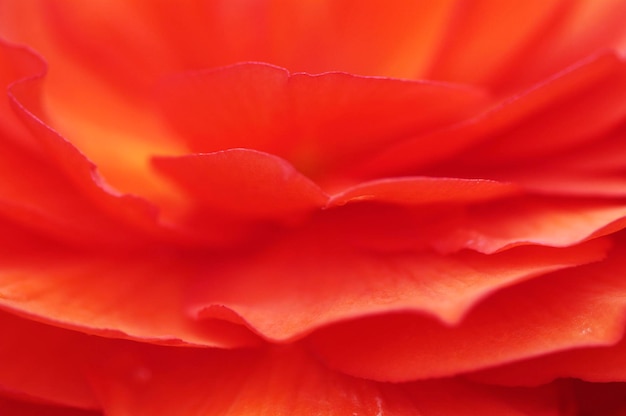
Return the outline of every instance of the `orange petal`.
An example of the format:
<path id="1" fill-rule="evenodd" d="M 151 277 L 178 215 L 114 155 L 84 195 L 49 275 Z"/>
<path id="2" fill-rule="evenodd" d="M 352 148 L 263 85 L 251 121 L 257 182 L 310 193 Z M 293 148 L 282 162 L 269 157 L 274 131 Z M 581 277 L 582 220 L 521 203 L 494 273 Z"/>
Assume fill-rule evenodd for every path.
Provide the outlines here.
<path id="1" fill-rule="evenodd" d="M 574 348 L 614 344 L 622 337 L 626 307 L 626 286 L 623 276 L 626 266 L 623 247 L 617 247 L 607 260 L 599 263 L 573 268 L 536 278 L 502 290 L 483 300 L 454 327 L 446 326 L 429 318 L 408 313 L 370 317 L 322 328 L 309 337 L 312 349 L 331 367 L 356 376 L 389 381 L 397 381 L 454 375 Z"/>
<path id="2" fill-rule="evenodd" d="M 519 53 L 544 30 L 547 25 L 552 24 L 555 16 L 562 12 L 564 2 L 560 0 L 540 1 L 529 1 L 521 0 L 502 2 L 495 2 L 487 0 L 468 2 L 457 2 L 455 13 L 448 26 L 448 33 L 427 76 L 430 78 L 456 82 L 473 83 L 487 83 L 507 67 L 508 62 Z"/>
<path id="3" fill-rule="evenodd" d="M 566 199 L 521 197 L 468 206 L 462 219 L 439 231 L 439 235 L 434 235 L 432 244 L 438 249 L 444 252 L 452 252 L 465 248 L 469 248 L 485 253 L 492 253 L 520 245 L 535 244 L 559 247 L 565 247 L 585 241 L 592 238 L 613 233 L 626 227 L 626 206 L 615 202 L 593 201 L 578 199 Z"/>
<path id="4" fill-rule="evenodd" d="M 245 263 L 238 258 L 207 266 L 206 275 L 198 274 L 189 302 L 191 314 L 199 318 L 213 318 L 215 307 L 225 307 L 237 313 L 255 330 L 267 338 L 284 341 L 300 337 L 316 328 L 333 322 L 375 313 L 406 310 L 421 311 L 435 316 L 449 323 L 458 321 L 481 298 L 498 289 L 541 274 L 602 259 L 607 248 L 606 242 L 598 241 L 582 246 L 563 249 L 524 247 L 490 256 L 469 252 L 446 256 L 428 252 L 376 253 L 351 249 L 332 234 L 306 233 L 301 236 L 287 237 L 264 249 L 248 253 Z"/>
<path id="5" fill-rule="evenodd" d="M 155 246 L 151 252 L 111 255 L 61 251 L 48 246 L 45 250 L 14 252 L 0 261 L 0 307 L 56 325 L 116 338 L 127 338 L 163 344 L 187 345 L 191 344 L 229 347 L 258 344 L 259 340 L 242 326 L 220 320 L 209 321 L 207 325 L 197 323 L 185 317 L 183 300 L 195 260 L 178 258 L 176 253 L 169 254 Z"/>
<path id="6" fill-rule="evenodd" d="M 274 218 L 281 219 L 289 215 L 311 212 L 324 206 L 328 198 L 326 194 L 310 180 L 296 171 L 289 163 L 275 156 L 253 150 L 241 149 L 233 149 L 207 154 L 198 154 L 176 158 L 156 158 L 152 161 L 159 170 L 189 193 L 191 198 L 204 207 L 236 215 L 254 218 Z"/>
<path id="7" fill-rule="evenodd" d="M 588 59 L 577 64 L 494 107 L 481 115 L 451 128 L 440 130 L 397 143 L 362 166 L 363 171 L 373 175 L 422 172 L 426 169 L 433 170 L 439 176 L 453 176 L 489 178 L 493 164 L 507 171 L 512 159 L 516 161 L 524 155 L 551 154 L 575 144 L 594 139 L 596 134 L 602 134 L 618 120 L 623 113 L 621 101 L 612 109 L 604 112 L 604 91 L 609 91 L 611 82 L 618 81 L 618 90 L 624 87 L 625 65 L 615 54 L 605 53 Z M 597 119 L 579 130 L 572 130 L 567 123 L 573 121 L 567 117 L 579 114 L 587 108 Z M 545 128 L 546 122 L 568 134 L 557 137 Z M 517 130 L 537 133 L 515 142 Z M 611 91 L 606 100 L 619 100 L 620 92 L 614 96 Z M 586 108 L 586 99 L 600 107 Z"/>
<path id="8" fill-rule="evenodd" d="M 599 137 L 604 137 L 607 132 L 626 120 L 626 104 L 623 99 L 626 94 L 626 61 L 616 56 L 605 55 L 572 72 L 586 73 L 579 83 L 566 94 L 557 105 L 546 108 L 527 117 L 524 121 L 507 130 L 498 132 L 475 148 L 464 152 L 460 159 L 471 166 L 484 166 L 491 165 L 507 167 L 511 165 L 531 163 L 539 158 L 551 156 L 583 144 L 596 142 Z"/>
<path id="9" fill-rule="evenodd" d="M 286 70 L 268 65 L 247 63 L 205 72 L 192 73 L 168 80 L 162 87 L 161 94 L 165 117 L 196 152 L 210 152 L 232 148 L 249 148 L 279 155 L 290 161 L 305 174 L 327 175 L 330 167 L 343 168 L 342 164 L 371 153 L 409 134 L 415 134 L 450 123 L 478 111 L 484 104 L 484 95 L 479 91 L 465 87 L 427 82 L 405 81 L 384 78 L 362 77 L 341 73 L 330 73 L 313 76 L 305 74 L 289 74 Z"/>
<path id="10" fill-rule="evenodd" d="M 77 241 L 133 241 L 142 234 L 136 228 L 155 231 L 156 209 L 143 201 L 127 195 L 117 195 L 103 184 L 92 165 L 70 144 L 48 127 L 32 113 L 31 109 L 38 108 L 39 90 L 36 85 L 45 68 L 37 56 L 26 50 L 0 43 L 0 57 L 3 63 L 1 84 L 8 85 L 10 106 L 1 105 L 2 119 L 0 142 L 3 150 L 0 155 L 0 214 L 16 221 L 52 234 L 64 240 Z"/>
<path id="11" fill-rule="evenodd" d="M 175 3 L 161 0 L 108 1 L 94 0 L 88 5 L 50 0 L 6 3 L 0 11 L 0 22 L 6 35 L 16 40 L 29 43 L 56 60 L 74 61 L 74 66 L 84 66 L 111 84 L 136 89 L 147 85 L 160 74 L 178 69 L 194 69 L 222 66 L 244 61 L 265 61 L 288 67 L 297 71 L 320 72 L 339 70 L 361 74 L 414 78 L 429 65 L 445 31 L 455 0 L 447 0 L 429 4 L 419 2 L 407 4 L 401 0 L 390 0 L 384 4 L 354 0 L 286 2 L 280 0 L 244 1 L 234 5 L 226 0 L 203 2 L 184 1 Z"/>
<path id="12" fill-rule="evenodd" d="M 620 0 L 600 0 L 592 2 L 584 0 L 575 0 L 571 1 L 562 1 L 552 18 L 527 46 L 516 56 L 508 56 L 508 65 L 490 81 L 497 88 L 505 90 L 521 85 L 527 85 L 558 71 L 600 50 L 614 49 L 624 53 L 626 49 L 626 28 L 623 23 L 626 18 L 626 3 Z M 534 3 L 546 3 L 540 1 Z M 534 2 L 523 2 L 526 4 Z"/>

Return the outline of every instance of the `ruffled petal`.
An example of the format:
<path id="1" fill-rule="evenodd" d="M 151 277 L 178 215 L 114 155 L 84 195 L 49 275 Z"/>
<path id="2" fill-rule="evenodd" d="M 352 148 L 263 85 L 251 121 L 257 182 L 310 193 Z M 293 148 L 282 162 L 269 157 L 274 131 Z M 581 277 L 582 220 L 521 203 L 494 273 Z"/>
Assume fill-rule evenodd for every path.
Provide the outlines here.
<path id="1" fill-rule="evenodd" d="M 34 228 L 49 232 L 64 240 L 122 243 L 145 239 L 145 235 L 157 236 L 166 233 L 159 227 L 156 207 L 139 197 L 119 193 L 109 187 L 98 174 L 95 166 L 82 155 L 79 150 L 45 123 L 41 117 L 46 114 L 41 108 L 40 82 L 45 71 L 45 65 L 36 55 L 24 49 L 0 43 L 0 47 L 5 68 L 3 81 L 8 84 L 10 106 L 2 107 L 5 133 L 1 138 L 3 149 L 0 159 L 1 178 L 0 187 L 2 198 L 0 209 L 3 215 Z"/>
<path id="2" fill-rule="evenodd" d="M 536 278 L 502 290 L 483 300 L 454 327 L 446 326 L 429 318 L 406 313 L 368 317 L 323 328 L 309 336 L 311 348 L 331 367 L 356 376 L 389 381 L 397 381 L 454 375 L 569 349 L 614 344 L 623 336 L 626 286 L 624 282 L 624 247 L 617 246 L 606 261 L 562 271 Z"/>
<path id="3" fill-rule="evenodd" d="M 0 307 L 51 324 L 109 337 L 131 339 L 170 345 L 203 345 L 227 347 L 258 345 L 259 339 L 242 326 L 221 320 L 214 320 L 201 325 L 184 316 L 184 300 L 189 277 L 194 274 L 193 265 L 198 261 L 172 252 L 168 253 L 155 246 L 151 252 L 111 255 L 55 250 L 49 245 L 42 250 L 7 253 L 0 261 Z"/>
<path id="4" fill-rule="evenodd" d="M 493 253 L 521 245 L 543 245 L 557 247 L 565 247 L 580 243 L 596 237 L 613 233 L 626 227 L 626 207 L 622 203 L 602 201 L 591 201 L 583 199 L 570 199 L 521 197 L 500 200 L 487 203 L 468 206 L 460 220 L 431 231 L 432 245 L 442 252 L 453 252 L 464 248 L 468 248 L 484 253 Z"/>
<path id="5" fill-rule="evenodd" d="M 468 252 L 446 256 L 428 252 L 376 253 L 354 250 L 332 235 L 310 233 L 299 236 L 286 237 L 266 248 L 249 252 L 244 263 L 237 258 L 206 266 L 206 275 L 198 273 L 188 302 L 190 313 L 199 319 L 214 318 L 214 313 L 224 307 L 236 312 L 253 329 L 269 339 L 285 341 L 300 337 L 321 326 L 338 321 L 378 313 L 408 310 L 424 312 L 449 323 L 457 322 L 479 299 L 500 288 L 549 272 L 599 260 L 603 257 L 607 246 L 606 241 L 596 241 L 582 246 L 560 249 L 519 248 L 491 256 Z"/>
<path id="6" fill-rule="evenodd" d="M 330 168 L 341 169 L 343 164 L 373 152 L 410 134 L 416 134 L 456 121 L 476 112 L 484 106 L 485 96 L 481 91 L 467 87 L 416 81 L 404 81 L 385 78 L 361 77 L 343 73 L 328 73 L 315 76 L 304 74 L 289 74 L 286 70 L 268 65 L 247 63 L 205 72 L 193 73 L 167 80 L 161 87 L 160 97 L 164 110 L 164 116 L 195 152 L 211 152 L 232 148 L 249 148 L 275 154 L 289 160 L 303 173 L 315 176 L 328 175 Z"/>

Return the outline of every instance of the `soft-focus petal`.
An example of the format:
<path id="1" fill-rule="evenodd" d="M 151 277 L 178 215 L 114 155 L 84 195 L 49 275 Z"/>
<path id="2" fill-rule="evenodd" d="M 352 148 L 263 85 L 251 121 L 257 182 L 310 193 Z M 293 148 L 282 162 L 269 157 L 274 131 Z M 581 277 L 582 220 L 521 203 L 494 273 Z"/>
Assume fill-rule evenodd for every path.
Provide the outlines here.
<path id="1" fill-rule="evenodd" d="M 399 142 L 365 164 L 363 168 L 371 174 L 424 172 L 425 168 L 439 174 L 490 178 L 491 171 L 486 166 L 504 167 L 504 173 L 516 159 L 517 151 L 523 152 L 519 157 L 528 157 L 552 152 L 570 145 L 575 145 L 603 133 L 626 115 L 620 98 L 625 88 L 626 64 L 615 54 L 605 53 L 590 57 L 521 93 L 513 96 L 481 115 L 458 125 Z M 596 117 L 596 122 L 587 122 L 587 112 Z M 517 130 L 529 133 L 520 140 Z M 546 123 L 552 123 L 553 130 L 545 129 Z M 587 124 L 574 128 L 579 120 Z M 615 106 L 610 106 L 611 101 L 616 99 Z M 532 170 L 532 166 L 525 164 L 526 168 Z M 612 83 L 617 83 L 614 91 Z"/>
<path id="2" fill-rule="evenodd" d="M 175 351 L 131 352 L 123 359 L 111 359 L 96 385 L 108 415 L 115 416 L 146 412 L 155 416 L 171 414 L 233 416 L 254 415 L 356 415 L 370 416 L 390 415 L 399 416 L 406 415 L 435 416 L 453 414 L 492 414 L 501 416 L 546 415 L 558 415 L 558 404 L 553 391 L 526 391 L 522 389 L 492 389 L 454 381 L 421 384 L 395 385 L 351 378 L 323 367 L 296 346 L 264 351 L 191 351 L 186 354 Z"/>
<path id="3" fill-rule="evenodd" d="M 35 403 L 27 401 L 12 399 L 0 397 L 0 413 L 4 416 L 39 416 L 43 415 L 48 416 L 101 416 L 101 412 L 82 410 L 66 407 L 52 406 L 39 403 Z"/>

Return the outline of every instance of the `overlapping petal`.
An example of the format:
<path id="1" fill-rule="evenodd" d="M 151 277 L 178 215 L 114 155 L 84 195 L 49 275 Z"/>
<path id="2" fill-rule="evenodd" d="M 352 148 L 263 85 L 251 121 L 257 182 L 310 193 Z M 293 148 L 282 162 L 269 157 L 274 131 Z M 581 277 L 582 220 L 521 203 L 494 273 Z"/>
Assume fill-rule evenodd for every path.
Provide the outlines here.
<path id="1" fill-rule="evenodd" d="M 9 95 L 0 108 L 0 332 L 12 335 L 0 342 L 0 392 L 0 412 L 68 414 L 220 414 L 445 414 L 548 415 L 623 411 L 623 382 L 606 390 L 608 399 L 601 407 L 590 383 L 552 380 L 575 377 L 591 381 L 626 381 L 624 356 L 626 184 L 625 124 L 626 68 L 626 3 L 619 0 L 447 1 L 232 1 L 100 0 L 70 3 L 59 0 L 0 1 L 0 36 L 32 46 L 50 62 L 50 73 L 38 53 L 0 41 L 0 84 Z M 529 385 L 531 389 L 496 386 Z"/>
<path id="2" fill-rule="evenodd" d="M 623 120 L 626 115 L 622 98 L 625 87 L 626 67 L 622 59 L 612 53 L 605 53 L 587 59 L 511 98 L 479 116 L 453 127 L 436 131 L 397 143 L 362 166 L 372 175 L 406 172 L 424 172 L 465 177 L 477 177 L 506 180 L 507 172 L 526 172 L 533 173 L 538 157 L 576 146 L 585 141 L 595 140 Z M 585 120 L 585 126 L 577 126 L 577 120 Z M 523 175 L 518 175 L 514 177 L 523 184 Z"/>
<path id="3" fill-rule="evenodd" d="M 545 249 L 525 248 L 490 256 L 466 252 L 446 256 L 426 251 L 419 252 L 379 253 L 353 249 L 328 235 L 309 233 L 283 238 L 262 249 L 247 251 L 246 262 L 229 261 L 207 266 L 206 274 L 197 274 L 189 302 L 190 313 L 199 318 L 212 318 L 215 311 L 225 307 L 237 313 L 256 331 L 270 339 L 284 341 L 300 337 L 316 328 L 341 320 L 379 313 L 410 310 L 432 315 L 448 323 L 456 323 L 476 303 L 488 294 L 521 281 L 549 272 L 603 259 L 607 246 L 605 241 L 596 241 L 583 246 L 560 249 Z M 211 278 L 216 270 L 218 278 Z M 376 338 L 376 331 L 369 331 Z"/>
<path id="4" fill-rule="evenodd" d="M 280 68 L 258 63 L 246 63 L 205 72 L 192 73 L 169 79 L 161 85 L 159 95 L 164 111 L 163 115 L 195 152 L 211 152 L 232 148 L 250 148 L 275 154 L 290 161 L 303 172 L 316 177 L 323 177 L 383 148 L 408 135 L 415 135 L 462 119 L 479 111 L 485 105 L 486 97 L 482 90 L 451 84 L 397 80 L 388 78 L 362 77 L 344 73 L 327 73 L 314 76 L 306 74 L 290 73 Z"/>
<path id="5" fill-rule="evenodd" d="M 293 346 L 263 351 L 241 351 L 235 352 L 209 351 L 184 354 L 160 351 L 140 355 L 131 353 L 125 360 L 113 359 L 98 387 L 108 414 L 115 416 L 147 411 L 155 415 L 169 415 L 181 412 L 190 416 L 207 414 L 237 416 L 252 413 L 262 415 L 306 414 L 343 415 L 421 415 L 426 416 L 443 415 L 456 410 L 458 415 L 471 414 L 476 411 L 501 415 L 521 416 L 526 414 L 557 415 L 559 406 L 554 390 L 526 391 L 522 389 L 497 390 L 486 389 L 459 381 L 444 381 L 437 383 L 395 385 L 352 378 L 328 369 L 313 360 L 297 346 Z M 442 399 L 454 393 L 454 403 Z"/>
<path id="6" fill-rule="evenodd" d="M 4 256 L 0 261 L 0 307 L 45 322 L 107 337 L 134 339 L 168 345 L 209 345 L 229 348 L 259 344 L 259 339 L 241 326 L 220 320 L 199 324 L 187 318 L 184 312 L 189 280 L 194 274 L 195 259 L 167 251 L 157 246 L 144 252 L 131 252 L 108 255 L 82 252 L 78 250 L 54 250 L 49 245 L 35 253 L 30 250 L 15 252 L 10 256 Z"/>
<path id="7" fill-rule="evenodd" d="M 330 366 L 356 376 L 391 381 L 448 376 L 577 347 L 604 346 L 618 342 L 624 334 L 625 296 L 623 246 L 618 246 L 604 262 L 564 270 L 537 278 L 503 289 L 482 301 L 456 326 L 446 326 L 429 318 L 406 313 L 363 318 L 321 329 L 309 337 L 313 350 Z M 576 376 L 574 365 L 571 373 L 558 375 Z"/>
<path id="8" fill-rule="evenodd" d="M 275 156 L 257 151 L 245 149 L 231 149 L 213 153 L 198 154 L 176 158 L 155 158 L 153 162 L 157 168 L 184 189 L 201 209 L 211 209 L 246 218 L 265 218 L 284 219 L 294 215 L 310 213 L 327 205 L 328 196 L 316 184 L 298 172 L 287 162 Z"/>

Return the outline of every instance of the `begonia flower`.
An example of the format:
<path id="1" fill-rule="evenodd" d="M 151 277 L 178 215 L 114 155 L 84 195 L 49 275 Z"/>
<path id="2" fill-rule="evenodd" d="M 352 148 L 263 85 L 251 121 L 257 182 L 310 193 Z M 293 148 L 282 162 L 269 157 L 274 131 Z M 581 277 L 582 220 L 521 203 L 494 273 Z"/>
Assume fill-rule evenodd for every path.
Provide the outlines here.
<path id="1" fill-rule="evenodd" d="M 303 415 L 468 415 L 626 415 L 626 0 L 390 0 L 384 1 L 330 0 L 0 0 L 0 230 L 0 415 L 106 416 Z"/>

